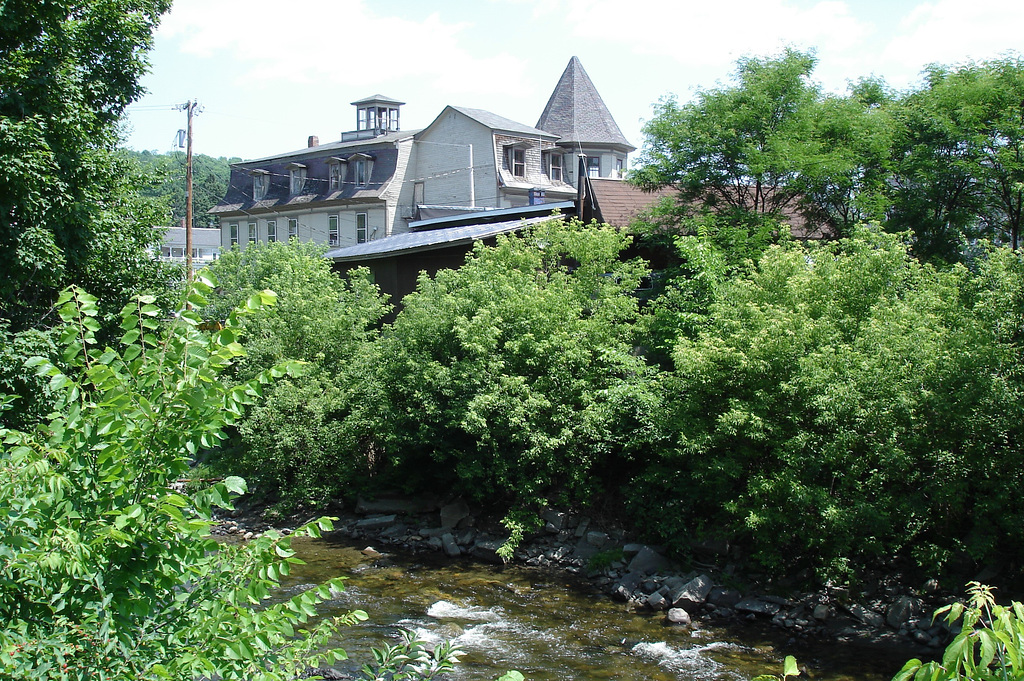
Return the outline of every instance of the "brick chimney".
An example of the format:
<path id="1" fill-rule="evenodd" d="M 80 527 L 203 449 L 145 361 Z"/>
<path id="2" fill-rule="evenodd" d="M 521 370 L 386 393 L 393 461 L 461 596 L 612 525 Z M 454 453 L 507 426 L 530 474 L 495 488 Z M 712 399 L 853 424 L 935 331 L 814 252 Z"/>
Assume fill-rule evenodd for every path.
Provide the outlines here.
<path id="1" fill-rule="evenodd" d="M 319 141 L 318 136 L 314 135 L 308 136 L 307 147 L 311 148 L 319 146 Z"/>

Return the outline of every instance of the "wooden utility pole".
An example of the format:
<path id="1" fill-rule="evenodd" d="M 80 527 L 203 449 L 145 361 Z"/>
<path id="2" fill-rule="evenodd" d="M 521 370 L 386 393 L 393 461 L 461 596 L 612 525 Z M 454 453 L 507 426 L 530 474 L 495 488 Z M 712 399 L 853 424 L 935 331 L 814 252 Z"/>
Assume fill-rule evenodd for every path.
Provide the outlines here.
<path id="1" fill-rule="evenodd" d="M 187 281 L 191 284 L 193 277 L 193 261 L 192 257 L 193 247 L 192 231 L 193 227 L 193 203 L 192 199 L 193 193 L 192 152 L 193 128 L 193 117 L 199 102 L 191 99 L 178 108 L 187 112 L 187 141 L 186 164 L 186 209 L 185 232 L 186 237 L 185 252 Z"/>

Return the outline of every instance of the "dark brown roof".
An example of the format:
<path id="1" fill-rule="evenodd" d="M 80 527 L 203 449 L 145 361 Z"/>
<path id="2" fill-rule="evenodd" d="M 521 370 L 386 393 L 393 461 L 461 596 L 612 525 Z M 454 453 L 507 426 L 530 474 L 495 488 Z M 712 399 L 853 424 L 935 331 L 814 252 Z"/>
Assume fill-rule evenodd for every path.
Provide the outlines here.
<path id="1" fill-rule="evenodd" d="M 628 227 L 632 221 L 644 212 L 652 208 L 664 198 L 678 199 L 679 190 L 673 186 L 668 186 L 649 192 L 627 182 L 619 180 L 591 178 L 590 182 L 597 205 L 599 215 L 598 220 L 616 227 Z M 810 220 L 798 210 L 788 209 L 783 211 L 783 220 L 790 225 L 792 236 L 798 239 L 827 239 L 836 237 L 835 231 L 829 224 Z"/>
<path id="2" fill-rule="evenodd" d="M 558 143 L 561 147 L 570 144 L 617 146 L 628 152 L 636 149 L 625 138 L 578 58 L 573 56 L 563 73 L 549 99 L 535 127 L 561 137 Z"/>
<path id="3" fill-rule="evenodd" d="M 673 187 L 664 187 L 649 193 L 623 180 L 592 178 L 590 180 L 600 213 L 600 221 L 616 227 L 628 227 L 633 219 L 667 197 L 675 199 L 679 192 Z"/>

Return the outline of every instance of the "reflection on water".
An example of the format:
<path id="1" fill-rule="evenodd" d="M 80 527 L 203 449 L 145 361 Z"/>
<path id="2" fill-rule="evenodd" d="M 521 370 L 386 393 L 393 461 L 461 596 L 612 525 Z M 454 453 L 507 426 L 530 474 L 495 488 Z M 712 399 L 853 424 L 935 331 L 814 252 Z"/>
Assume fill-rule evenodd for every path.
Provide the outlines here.
<path id="1" fill-rule="evenodd" d="M 888 681 L 906 658 L 869 650 L 851 651 L 820 643 L 816 648 L 786 647 L 784 640 L 772 639 L 778 632 L 757 629 L 685 628 L 663 626 L 661 615 L 634 613 L 563 574 L 513 567 L 503 568 L 470 562 L 448 562 L 437 556 L 390 554 L 375 559 L 364 556 L 357 547 L 336 541 L 296 538 L 292 545 L 307 565 L 295 567 L 283 583 L 282 598 L 336 576 L 347 576 L 347 589 L 322 607 L 324 614 L 335 615 L 358 608 L 368 611 L 371 621 L 343 631 L 341 644 L 349 653 L 351 671 L 369 659 L 367 649 L 393 639 L 398 629 L 410 629 L 426 641 L 452 640 L 466 653 L 453 679 L 492 679 L 510 669 L 518 669 L 532 681 L 658 680 L 744 680 L 763 673 L 779 673 L 784 654 L 794 654 L 813 678 L 828 681 Z"/>

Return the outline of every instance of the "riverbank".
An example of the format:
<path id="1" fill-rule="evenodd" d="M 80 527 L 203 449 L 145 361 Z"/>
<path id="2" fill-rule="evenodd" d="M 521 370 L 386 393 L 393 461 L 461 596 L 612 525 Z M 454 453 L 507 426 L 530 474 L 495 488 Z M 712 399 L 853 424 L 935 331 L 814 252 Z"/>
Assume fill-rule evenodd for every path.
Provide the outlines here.
<path id="1" fill-rule="evenodd" d="M 936 657 L 953 635 L 944 621 L 932 622 L 933 611 L 955 599 L 932 579 L 917 588 L 886 576 L 869 580 L 858 590 L 834 587 L 805 592 L 743 573 L 731 559 L 729 545 L 706 546 L 684 566 L 669 559 L 659 547 L 632 541 L 623 528 L 590 516 L 550 509 L 542 514 L 543 528 L 524 537 L 511 562 L 518 565 L 554 569 L 576 576 L 583 588 L 591 588 L 622 604 L 625 610 L 661 615 L 669 626 L 761 624 L 776 628 L 793 643 L 833 641 L 906 650 L 907 657 Z M 365 552 L 381 552 L 391 549 L 442 554 L 453 560 L 467 558 L 498 565 L 504 562 L 496 552 L 506 535 L 498 522 L 460 499 L 447 503 L 425 498 L 382 497 L 374 500 L 361 500 L 352 508 L 333 508 L 315 515 L 281 518 L 261 507 L 242 505 L 219 523 L 213 532 L 248 540 L 272 527 L 284 533 L 319 515 L 338 516 L 333 534 L 366 543 Z"/>

